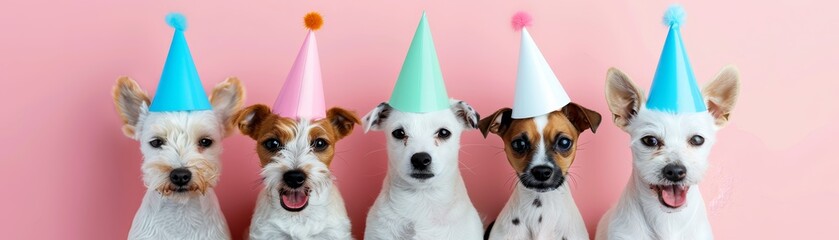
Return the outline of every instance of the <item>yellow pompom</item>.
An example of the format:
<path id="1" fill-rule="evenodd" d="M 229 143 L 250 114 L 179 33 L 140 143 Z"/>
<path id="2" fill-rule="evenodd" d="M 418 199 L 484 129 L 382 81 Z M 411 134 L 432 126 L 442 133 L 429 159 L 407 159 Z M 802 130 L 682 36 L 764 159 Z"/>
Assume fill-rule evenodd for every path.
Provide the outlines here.
<path id="1" fill-rule="evenodd" d="M 314 31 L 319 29 L 323 24 L 323 20 L 320 14 L 316 12 L 309 12 L 309 13 L 305 15 L 304 19 L 305 27 L 309 29 Z"/>

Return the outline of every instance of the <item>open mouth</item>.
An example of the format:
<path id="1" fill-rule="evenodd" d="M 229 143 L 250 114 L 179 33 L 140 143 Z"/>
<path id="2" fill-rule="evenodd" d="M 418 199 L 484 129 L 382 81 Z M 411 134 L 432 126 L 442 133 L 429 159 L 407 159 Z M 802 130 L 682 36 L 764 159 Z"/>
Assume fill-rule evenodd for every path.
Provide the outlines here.
<path id="1" fill-rule="evenodd" d="M 409 175 L 413 178 L 423 180 L 428 179 L 434 177 L 434 174 L 429 172 L 414 172 L 416 173 L 412 173 Z"/>
<path id="2" fill-rule="evenodd" d="M 686 195 L 689 189 L 689 186 L 677 185 L 651 185 L 651 189 L 652 189 L 657 193 L 660 203 L 669 208 L 678 208 L 683 206 L 686 202 Z"/>
<path id="3" fill-rule="evenodd" d="M 302 210 L 308 205 L 309 193 L 308 188 L 301 188 L 303 189 L 288 190 L 284 189 L 280 191 L 280 202 L 282 207 L 286 210 L 292 212 L 297 212 Z"/>

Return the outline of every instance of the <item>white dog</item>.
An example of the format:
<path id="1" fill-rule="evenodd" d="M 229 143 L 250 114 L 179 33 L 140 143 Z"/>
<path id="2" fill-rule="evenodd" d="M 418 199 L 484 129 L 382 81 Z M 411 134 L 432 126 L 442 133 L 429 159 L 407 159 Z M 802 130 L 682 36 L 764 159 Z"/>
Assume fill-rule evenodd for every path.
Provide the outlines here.
<path id="1" fill-rule="evenodd" d="M 365 131 L 380 130 L 386 132 L 388 159 L 388 172 L 383 184 L 382 190 L 368 214 L 365 239 L 453 239 L 464 240 L 481 238 L 483 225 L 467 193 L 466 188 L 460 174 L 458 156 L 462 130 L 476 128 L 479 117 L 472 107 L 462 101 L 450 100 L 450 109 L 424 113 L 412 113 L 396 110 L 386 103 L 382 103 L 365 116 L 362 121 Z"/>
<path id="2" fill-rule="evenodd" d="M 644 95 L 624 73 L 613 68 L 608 71 L 606 94 L 609 107 L 614 117 L 615 124 L 630 134 L 633 159 L 633 167 L 631 176 L 617 205 L 603 216 L 598 226 L 596 239 L 713 239 L 712 231 L 706 215 L 705 206 L 698 186 L 708 166 L 708 156 L 715 139 L 716 131 L 726 123 L 735 104 L 739 89 L 739 78 L 737 70 L 732 67 L 726 67 L 702 91 L 708 112 L 676 114 L 649 110 L 644 107 Z"/>
<path id="3" fill-rule="evenodd" d="M 340 108 L 329 109 L 326 114 L 326 118 L 313 121 L 306 119 L 297 120 L 283 117 L 273 114 L 267 105 L 258 104 L 244 109 L 237 114 L 234 120 L 242 133 L 256 140 L 256 149 L 263 169 L 261 173 L 265 187 L 258 196 L 257 205 L 251 222 L 250 239 L 351 239 L 350 222 L 340 193 L 333 181 L 333 176 L 329 168 L 335 152 L 335 146 L 338 141 L 351 133 L 354 127 L 359 121 L 354 113 Z"/>
<path id="4" fill-rule="evenodd" d="M 238 79 L 230 78 L 215 87 L 210 99 L 212 110 L 167 112 L 149 112 L 149 98 L 136 82 L 126 77 L 118 78 L 114 93 L 114 99 L 117 110 L 124 124 L 122 129 L 125 135 L 140 142 L 144 160 L 142 166 L 143 180 L 148 189 L 133 222 L 128 239 L 230 239 L 229 230 L 213 189 L 218 180 L 220 170 L 221 141 L 230 131 L 229 118 L 242 106 L 244 99 L 244 91 Z"/>

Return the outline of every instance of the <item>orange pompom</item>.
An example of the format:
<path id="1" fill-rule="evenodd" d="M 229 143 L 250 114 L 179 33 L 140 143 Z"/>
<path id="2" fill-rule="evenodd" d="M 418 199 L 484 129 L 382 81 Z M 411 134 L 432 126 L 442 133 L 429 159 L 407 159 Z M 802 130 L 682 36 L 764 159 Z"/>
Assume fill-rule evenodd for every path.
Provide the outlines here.
<path id="1" fill-rule="evenodd" d="M 307 28 L 314 31 L 319 29 L 323 24 L 323 20 L 320 14 L 316 12 L 310 12 L 304 17 L 304 21 L 306 28 Z"/>

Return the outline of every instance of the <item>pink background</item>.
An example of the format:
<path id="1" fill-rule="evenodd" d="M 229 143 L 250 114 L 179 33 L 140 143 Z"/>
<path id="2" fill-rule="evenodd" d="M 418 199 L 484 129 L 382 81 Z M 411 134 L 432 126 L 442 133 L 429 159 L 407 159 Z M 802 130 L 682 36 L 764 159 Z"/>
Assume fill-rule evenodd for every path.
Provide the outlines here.
<path id="1" fill-rule="evenodd" d="M 0 8 L 0 70 L 3 82 L 0 154 L 0 231 L 5 239 L 124 239 L 144 192 L 139 169 L 141 161 L 138 143 L 123 136 L 109 93 L 118 75 L 130 75 L 153 94 L 172 34 L 162 19 L 168 11 L 182 11 L 191 23 L 186 34 L 206 89 L 229 76 L 239 76 L 248 87 L 247 104 L 273 103 L 304 37 L 301 16 L 314 9 L 325 16 L 325 25 L 318 34 L 327 104 L 345 107 L 363 114 L 388 98 L 422 10 L 427 10 L 450 96 L 469 101 L 484 117 L 500 107 L 511 106 L 519 40 L 508 24 L 513 12 L 527 10 L 535 17 L 531 33 L 574 101 L 609 116 L 603 93 L 606 68 L 616 65 L 643 87 L 648 88 L 667 31 L 659 22 L 664 9 L 673 1 L 504 1 L 403 1 L 381 0 L 333 1 L 7 1 Z M 838 4 L 831 1 L 736 1 L 714 0 L 684 2 L 688 17 L 682 32 L 699 82 L 704 85 L 725 64 L 736 64 L 742 72 L 743 91 L 729 126 L 719 132 L 719 142 L 712 154 L 711 167 L 702 186 L 716 236 L 721 239 L 822 239 L 839 229 L 839 187 L 835 178 L 838 165 L 834 151 L 839 109 L 836 105 L 839 23 Z M 591 233 L 603 212 L 617 200 L 631 170 L 627 135 L 606 120 L 596 135 L 586 133 L 573 169 L 572 191 Z M 332 165 L 352 219 L 355 237 L 362 237 L 366 213 L 378 193 L 386 168 L 383 133 L 365 134 L 359 130 L 338 145 L 339 154 Z M 512 169 L 500 152 L 501 141 L 494 136 L 485 141 L 476 130 L 464 133 L 461 158 L 463 175 L 475 205 L 487 223 L 496 216 L 510 194 Z M 247 228 L 260 184 L 253 140 L 237 134 L 225 140 L 224 172 L 217 189 L 222 207 L 236 238 Z"/>

